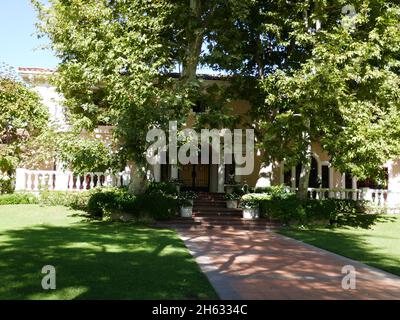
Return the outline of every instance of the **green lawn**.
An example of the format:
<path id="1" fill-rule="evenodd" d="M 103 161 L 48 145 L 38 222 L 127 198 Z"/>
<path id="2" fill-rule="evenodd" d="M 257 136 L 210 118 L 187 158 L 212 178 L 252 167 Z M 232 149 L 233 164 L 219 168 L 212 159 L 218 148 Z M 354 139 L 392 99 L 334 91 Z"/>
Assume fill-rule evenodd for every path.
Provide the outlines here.
<path id="1" fill-rule="evenodd" d="M 82 213 L 62 207 L 42 207 L 33 205 L 0 206 L 0 299 L 200 299 L 204 298 L 217 299 L 217 295 L 176 233 L 169 230 L 160 230 L 132 224 L 99 222 L 89 222 L 82 217 Z M 44 265 L 53 265 L 56 269 L 56 290 L 43 290 L 41 286 L 42 277 L 41 270 Z"/>
<path id="2" fill-rule="evenodd" d="M 400 276 L 400 216 L 379 216 L 377 220 L 370 225 L 368 229 L 357 227 L 344 227 L 332 229 L 317 228 L 310 230 L 298 230 L 282 229 L 281 233 L 288 236 L 353 259 Z"/>

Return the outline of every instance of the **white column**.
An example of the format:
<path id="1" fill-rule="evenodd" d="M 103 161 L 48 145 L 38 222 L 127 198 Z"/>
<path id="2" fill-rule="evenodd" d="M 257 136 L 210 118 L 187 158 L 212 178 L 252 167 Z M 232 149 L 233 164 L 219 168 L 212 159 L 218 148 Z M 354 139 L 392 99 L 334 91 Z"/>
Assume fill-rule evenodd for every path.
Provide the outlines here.
<path id="1" fill-rule="evenodd" d="M 225 175 L 225 165 L 224 163 L 220 163 L 219 165 L 218 163 L 218 189 L 217 189 L 219 193 L 224 193 Z"/>
<path id="2" fill-rule="evenodd" d="M 400 208 L 400 176 L 398 173 L 400 169 L 400 159 L 395 159 L 397 160 L 390 161 L 386 164 L 388 169 L 388 194 L 387 198 L 388 206 L 393 208 L 397 207 Z"/>
<path id="3" fill-rule="evenodd" d="M 329 166 L 329 188 L 331 191 L 334 187 L 333 176 L 334 178 L 334 168 L 331 166 Z M 329 198 L 334 198 L 334 192 L 330 191 L 329 192 Z"/>
<path id="4" fill-rule="evenodd" d="M 317 175 L 318 173 L 318 178 L 321 183 L 322 183 L 322 165 L 321 161 L 317 160 L 317 164 L 318 166 L 317 171 L 318 171 Z M 321 184 L 319 187 L 320 188 L 322 188 Z"/>
<path id="5" fill-rule="evenodd" d="M 291 186 L 294 190 L 296 187 L 296 168 L 294 165 L 291 170 Z"/>
<path id="6" fill-rule="evenodd" d="M 236 175 L 236 168 L 240 167 L 238 166 L 239 165 L 235 163 L 235 174 L 234 179 L 235 183 L 240 184 L 241 184 L 241 182 L 242 180 L 240 175 Z"/>
<path id="7" fill-rule="evenodd" d="M 342 175 L 341 181 L 342 189 L 346 189 L 346 176 L 344 172 Z M 346 198 L 346 194 L 345 191 L 342 191 L 341 198 L 344 199 Z"/>
<path id="8" fill-rule="evenodd" d="M 357 179 L 358 178 L 354 177 L 352 179 L 352 188 L 354 191 L 352 193 L 352 198 L 353 200 L 357 200 Z"/>
<path id="9" fill-rule="evenodd" d="M 171 180 L 179 179 L 178 178 L 178 168 L 176 164 L 171 164 Z"/>
<path id="10" fill-rule="evenodd" d="M 156 182 L 160 182 L 161 180 L 161 164 L 155 164 L 153 167 L 153 173 L 154 179 Z"/>
<path id="11" fill-rule="evenodd" d="M 16 182 L 15 187 L 16 191 L 23 190 L 27 189 L 26 188 L 26 170 L 22 168 L 17 168 L 16 171 Z"/>

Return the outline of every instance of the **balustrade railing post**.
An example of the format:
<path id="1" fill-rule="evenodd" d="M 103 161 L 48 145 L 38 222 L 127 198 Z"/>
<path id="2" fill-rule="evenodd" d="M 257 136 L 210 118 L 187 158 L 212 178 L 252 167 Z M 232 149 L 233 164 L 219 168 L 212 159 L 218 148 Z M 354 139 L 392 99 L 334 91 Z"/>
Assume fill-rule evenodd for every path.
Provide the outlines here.
<path id="1" fill-rule="evenodd" d="M 92 173 L 89 174 L 90 179 L 89 184 L 89 189 L 93 189 L 94 187 L 94 174 Z"/>
<path id="2" fill-rule="evenodd" d="M 38 191 L 39 189 L 39 174 L 34 172 L 33 175 L 33 189 L 34 191 Z"/>
<path id="3" fill-rule="evenodd" d="M 80 174 L 77 174 L 76 179 L 76 188 L 79 192 L 80 191 L 82 187 L 82 183 Z"/>

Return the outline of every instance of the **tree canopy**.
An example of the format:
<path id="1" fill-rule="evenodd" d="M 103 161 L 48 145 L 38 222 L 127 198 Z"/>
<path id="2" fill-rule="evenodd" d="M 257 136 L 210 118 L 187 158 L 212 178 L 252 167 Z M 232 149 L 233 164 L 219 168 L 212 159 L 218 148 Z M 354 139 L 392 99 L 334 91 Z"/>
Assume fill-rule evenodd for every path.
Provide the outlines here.
<path id="1" fill-rule="evenodd" d="M 318 141 L 332 157 L 332 162 L 339 170 L 348 171 L 360 177 L 377 175 L 382 164 L 400 153 L 399 125 L 399 4 L 395 1 L 373 0 L 355 0 L 350 7 L 345 0 L 311 0 L 303 1 L 271 0 L 218 0 L 158 1 L 136 0 L 129 1 L 117 0 L 102 1 L 88 0 L 50 0 L 48 8 L 35 1 L 41 22 L 38 28 L 51 39 L 52 46 L 62 61 L 58 69 L 57 86 L 66 98 L 70 121 L 82 128 L 93 128 L 99 124 L 109 124 L 115 127 L 114 135 L 122 158 L 144 165 L 144 153 L 147 147 L 146 132 L 153 127 L 166 128 L 169 120 L 176 120 L 183 124 L 191 108 L 199 97 L 210 106 L 198 124 L 211 126 L 234 125 L 236 119 L 225 117 L 224 103 L 234 98 L 244 98 L 250 101 L 254 125 L 267 162 L 284 161 L 289 165 L 303 163 L 302 188 L 307 185 L 311 160 L 310 148 L 313 141 Z M 229 89 L 204 90 L 195 72 L 201 66 L 208 66 L 231 76 Z M 171 77 L 171 72 L 177 72 L 177 77 Z"/>
<path id="2" fill-rule="evenodd" d="M 0 175 L 1 173 L 0 181 L 5 174 L 9 178 L 13 177 L 14 171 L 20 160 L 24 147 L 28 141 L 38 135 L 46 129 L 48 121 L 48 112 L 46 107 L 42 104 L 39 96 L 24 84 L 16 79 L 15 75 L 6 70 L 0 71 Z"/>

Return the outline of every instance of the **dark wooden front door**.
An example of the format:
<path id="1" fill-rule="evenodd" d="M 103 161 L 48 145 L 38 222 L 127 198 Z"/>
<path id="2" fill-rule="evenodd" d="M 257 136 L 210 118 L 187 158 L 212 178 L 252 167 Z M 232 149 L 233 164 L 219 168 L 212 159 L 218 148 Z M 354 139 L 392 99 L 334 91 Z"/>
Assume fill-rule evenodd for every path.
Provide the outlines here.
<path id="1" fill-rule="evenodd" d="M 180 170 L 180 179 L 182 180 L 184 189 L 188 189 L 195 190 L 208 191 L 209 187 L 209 183 L 210 167 L 208 164 L 190 164 L 188 165 L 184 165 Z"/>

